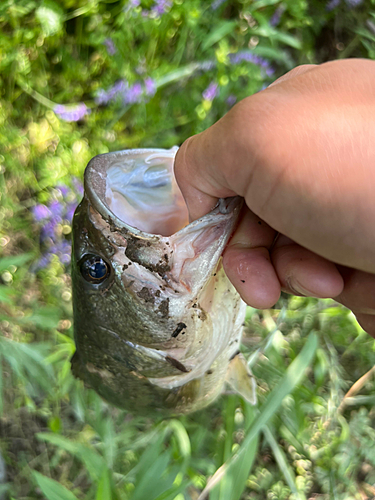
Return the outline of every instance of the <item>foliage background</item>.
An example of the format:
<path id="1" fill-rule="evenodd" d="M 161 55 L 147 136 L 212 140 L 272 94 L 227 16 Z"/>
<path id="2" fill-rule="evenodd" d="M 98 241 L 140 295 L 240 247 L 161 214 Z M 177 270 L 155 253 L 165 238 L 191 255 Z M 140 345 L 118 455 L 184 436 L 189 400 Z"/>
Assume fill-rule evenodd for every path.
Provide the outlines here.
<path id="1" fill-rule="evenodd" d="M 246 333 L 242 348 L 258 381 L 258 407 L 249 407 L 236 395 L 226 394 L 210 408 L 190 416 L 161 421 L 133 416 L 105 404 L 98 396 L 72 377 L 69 360 L 73 352 L 69 266 L 71 215 L 82 193 L 81 179 L 88 160 L 99 153 L 140 146 L 168 148 L 211 125 L 237 101 L 257 91 L 296 65 L 350 57 L 375 58 L 375 1 L 239 0 L 235 1 L 161 0 L 54 0 L 3 0 L 0 5 L 0 181 L 1 185 L 0 274 L 0 445 L 3 459 L 0 463 L 0 498 L 31 499 L 197 500 L 208 479 L 234 453 L 241 457 L 227 469 L 220 484 L 209 491 L 210 500 L 267 499 L 369 499 L 375 497 L 375 393 L 372 376 L 375 359 L 375 342 L 359 328 L 352 314 L 334 302 L 284 296 L 272 311 L 248 310 Z M 308 353 L 305 349 L 294 364 L 296 388 L 287 384 L 288 368 L 309 337 Z M 277 399 L 279 388 L 288 396 Z"/>

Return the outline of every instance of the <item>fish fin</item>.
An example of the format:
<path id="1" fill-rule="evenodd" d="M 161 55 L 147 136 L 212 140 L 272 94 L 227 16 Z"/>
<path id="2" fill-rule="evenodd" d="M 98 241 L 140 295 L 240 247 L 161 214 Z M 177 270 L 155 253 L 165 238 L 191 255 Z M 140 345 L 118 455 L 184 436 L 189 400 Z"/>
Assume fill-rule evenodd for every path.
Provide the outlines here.
<path id="1" fill-rule="evenodd" d="M 248 402 L 253 405 L 257 404 L 256 387 L 256 381 L 250 370 L 244 357 L 241 353 L 237 353 L 232 359 L 229 364 L 226 375 L 226 382 L 239 394 Z"/>

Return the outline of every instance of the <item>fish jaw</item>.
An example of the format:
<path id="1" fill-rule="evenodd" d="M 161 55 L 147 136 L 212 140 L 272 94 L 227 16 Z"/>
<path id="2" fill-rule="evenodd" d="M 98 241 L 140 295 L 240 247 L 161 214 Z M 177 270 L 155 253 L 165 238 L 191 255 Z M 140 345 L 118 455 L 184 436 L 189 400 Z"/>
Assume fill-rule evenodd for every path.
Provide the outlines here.
<path id="1" fill-rule="evenodd" d="M 105 180 L 106 168 L 113 163 L 105 154 L 91 160 L 85 175 L 85 197 L 75 214 L 73 226 L 73 303 L 77 352 L 74 361 L 74 372 L 111 403 L 135 411 L 153 410 L 180 413 L 194 411 L 207 405 L 221 392 L 229 360 L 238 349 L 244 316 L 244 304 L 224 273 L 220 257 L 235 227 L 241 206 L 241 199 L 221 200 L 212 212 L 169 236 L 147 233 L 129 225 L 110 210 L 107 203 Z M 94 286 L 83 279 L 80 269 L 80 263 L 87 254 L 100 255 L 109 265 L 111 270 L 108 282 Z M 161 152 L 157 149 L 156 157 L 159 164 Z"/>

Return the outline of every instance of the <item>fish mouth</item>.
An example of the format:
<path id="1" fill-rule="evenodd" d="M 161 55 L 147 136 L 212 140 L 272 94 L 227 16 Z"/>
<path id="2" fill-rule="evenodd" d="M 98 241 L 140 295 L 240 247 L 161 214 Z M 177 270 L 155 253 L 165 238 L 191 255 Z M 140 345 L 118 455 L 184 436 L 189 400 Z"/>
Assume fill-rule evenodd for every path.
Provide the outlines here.
<path id="1" fill-rule="evenodd" d="M 89 164 L 85 173 L 85 190 L 91 203 L 105 219 L 110 218 L 116 226 L 120 228 L 124 227 L 136 235 L 140 233 L 153 235 L 170 236 L 188 224 L 188 211 L 183 197 L 174 176 L 174 160 L 178 147 L 169 150 L 152 149 L 126 150 L 97 156 Z"/>
<path id="2" fill-rule="evenodd" d="M 104 219 L 111 222 L 120 229 L 124 228 L 135 236 L 152 237 L 156 235 L 167 237 L 177 233 L 189 224 L 189 216 L 187 207 L 174 175 L 174 160 L 179 147 L 174 147 L 169 150 L 159 149 L 147 149 L 127 150 L 99 155 L 91 160 L 85 172 L 85 191 L 92 205 Z M 223 214 L 228 214 L 235 210 L 239 203 L 238 198 L 229 198 L 224 200 L 220 200 L 213 211 Z"/>

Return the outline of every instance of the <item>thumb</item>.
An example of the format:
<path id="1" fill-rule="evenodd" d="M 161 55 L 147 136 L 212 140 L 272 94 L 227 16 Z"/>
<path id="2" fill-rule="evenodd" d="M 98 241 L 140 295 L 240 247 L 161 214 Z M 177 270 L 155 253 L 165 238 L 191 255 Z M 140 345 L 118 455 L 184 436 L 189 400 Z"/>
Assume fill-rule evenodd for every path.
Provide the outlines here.
<path id="1" fill-rule="evenodd" d="M 189 213 L 190 222 L 212 211 L 219 198 L 224 198 L 236 195 L 227 185 L 225 181 L 220 174 L 220 162 L 215 169 L 214 157 L 210 156 L 209 150 L 210 146 L 216 147 L 212 140 L 212 133 L 211 128 L 197 135 L 188 138 L 181 146 L 177 152 L 174 165 L 174 171 L 176 179 L 186 203 Z"/>
<path id="2" fill-rule="evenodd" d="M 255 156 L 256 150 L 253 133 L 257 126 L 263 113 L 263 105 L 267 103 L 267 98 L 263 98 L 263 91 L 245 100 L 254 102 L 254 106 L 242 106 L 244 100 L 237 105 L 216 123 L 203 132 L 191 137 L 185 141 L 177 152 L 174 169 L 177 182 L 183 195 L 188 208 L 190 220 L 194 220 L 208 213 L 217 204 L 217 199 L 238 195 L 244 197 L 246 193 L 246 188 L 252 175 L 252 171 L 256 164 Z M 271 86 L 295 77 L 312 70 L 315 65 L 305 65 L 295 68 L 274 82 Z"/>

